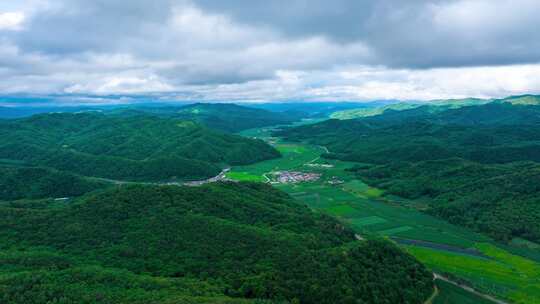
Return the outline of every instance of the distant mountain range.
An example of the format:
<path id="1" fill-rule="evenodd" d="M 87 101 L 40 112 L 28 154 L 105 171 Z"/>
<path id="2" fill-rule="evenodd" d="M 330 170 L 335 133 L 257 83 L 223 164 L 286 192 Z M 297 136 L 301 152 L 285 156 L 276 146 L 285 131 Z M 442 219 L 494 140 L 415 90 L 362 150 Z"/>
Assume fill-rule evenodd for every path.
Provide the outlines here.
<path id="1" fill-rule="evenodd" d="M 306 116 L 306 114 L 297 112 L 287 111 L 278 113 L 265 110 L 232 104 L 228 104 L 222 103 L 218 104 L 202 103 L 198 103 L 179 107 L 177 106 L 156 107 L 118 108 L 105 113 L 124 116 L 140 113 L 144 113 L 154 115 L 161 117 L 172 118 L 193 121 L 204 125 L 211 128 L 232 133 L 242 131 L 247 129 L 284 124 L 289 124 L 299 120 Z"/>
<path id="2" fill-rule="evenodd" d="M 431 113 L 443 111 L 450 109 L 455 109 L 467 106 L 477 105 L 481 105 L 489 103 L 509 103 L 515 105 L 540 105 L 540 95 L 522 95 L 518 96 L 513 96 L 501 99 L 483 99 L 473 98 L 457 99 L 435 100 L 424 102 L 401 102 L 378 106 L 364 107 L 333 112 L 330 116 L 331 118 L 340 119 L 350 119 L 374 116 L 379 115 L 387 111 L 400 111 L 413 109 L 422 107 L 424 112 L 431 112 Z"/>

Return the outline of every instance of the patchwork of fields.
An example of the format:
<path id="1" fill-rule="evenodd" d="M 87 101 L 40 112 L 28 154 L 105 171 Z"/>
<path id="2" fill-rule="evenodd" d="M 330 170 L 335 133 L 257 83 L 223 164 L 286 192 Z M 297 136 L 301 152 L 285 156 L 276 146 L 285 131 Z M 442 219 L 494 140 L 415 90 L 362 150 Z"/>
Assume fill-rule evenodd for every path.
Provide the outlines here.
<path id="1" fill-rule="evenodd" d="M 281 170 L 290 170 L 319 173 L 323 175 L 319 181 L 294 184 L 280 184 L 274 185 L 312 208 L 335 216 L 355 228 L 360 235 L 376 235 L 403 240 L 418 240 L 423 242 L 402 242 L 401 246 L 436 272 L 447 274 L 472 286 L 476 289 L 517 303 L 540 303 L 540 265 L 538 260 L 534 260 L 540 253 L 531 246 L 527 249 L 496 244 L 493 240 L 464 228 L 458 227 L 423 213 L 396 199 L 385 196 L 381 190 L 373 188 L 356 179 L 345 170 L 355 164 L 339 161 L 320 159 L 320 154 L 324 152 L 324 148 L 292 143 L 284 143 L 274 138 L 270 140 L 283 155 L 281 159 L 267 161 L 248 166 L 235 167 L 228 174 L 228 178 L 240 180 L 266 181 L 265 173 Z M 433 303 L 491 303 L 483 298 L 484 302 L 475 301 L 475 295 L 443 282 L 438 284 L 441 292 Z M 251 130 L 247 135 L 268 139 L 269 129 L 263 130 Z M 316 166 L 307 164 L 328 164 L 333 166 Z M 468 297 L 469 301 L 461 300 Z"/>

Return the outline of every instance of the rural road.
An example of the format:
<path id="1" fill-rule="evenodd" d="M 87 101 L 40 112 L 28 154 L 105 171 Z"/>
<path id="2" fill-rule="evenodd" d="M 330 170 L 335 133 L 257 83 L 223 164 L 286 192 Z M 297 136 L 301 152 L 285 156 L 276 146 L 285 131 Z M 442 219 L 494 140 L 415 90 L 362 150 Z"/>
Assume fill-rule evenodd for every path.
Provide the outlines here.
<path id="1" fill-rule="evenodd" d="M 430 298 L 425 301 L 424 304 L 433 304 L 433 302 L 437 297 L 439 295 L 439 291 L 437 287 L 438 286 L 434 286 L 434 291 L 432 295 L 431 294 Z"/>
<path id="2" fill-rule="evenodd" d="M 226 179 L 226 173 L 230 171 L 230 168 L 225 168 L 217 175 L 213 177 L 204 180 L 185 182 L 146 182 L 126 181 L 109 179 L 105 178 L 93 177 L 88 177 L 95 180 L 99 180 L 120 185 L 125 184 L 131 184 L 154 185 L 172 185 L 183 186 L 181 185 L 188 186 L 198 186 L 203 184 L 217 182 Z"/>
<path id="3" fill-rule="evenodd" d="M 318 156 L 318 157 L 306 163 L 307 164 L 311 164 L 315 162 L 321 158 L 321 155 Z M 326 152 L 324 153 L 329 153 L 329 149 L 328 151 L 327 147 L 323 146 L 316 146 L 321 148 Z"/>
<path id="4" fill-rule="evenodd" d="M 434 273 L 434 279 L 438 279 L 447 282 L 456 286 L 460 288 L 476 295 L 483 298 L 491 301 L 498 304 L 511 304 L 508 302 L 506 302 L 489 295 L 481 293 L 470 287 L 456 282 L 451 280 L 444 276 L 437 273 Z"/>
<path id="5" fill-rule="evenodd" d="M 324 149 L 325 153 L 330 153 L 327 147 L 325 146 L 318 146 Z"/>

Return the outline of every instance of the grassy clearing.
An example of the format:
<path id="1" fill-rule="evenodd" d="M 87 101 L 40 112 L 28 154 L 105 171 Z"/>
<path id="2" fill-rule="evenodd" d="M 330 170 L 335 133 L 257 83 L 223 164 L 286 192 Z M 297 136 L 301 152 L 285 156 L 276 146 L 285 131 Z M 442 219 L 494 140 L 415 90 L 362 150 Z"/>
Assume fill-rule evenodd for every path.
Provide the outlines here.
<path id="1" fill-rule="evenodd" d="M 260 177 L 260 181 L 264 181 L 263 174 L 275 171 L 292 170 L 301 170 L 304 164 L 316 159 L 321 153 L 322 149 L 317 147 L 308 147 L 301 145 L 293 144 L 279 143 L 274 146 L 283 154 L 281 158 L 260 162 L 259 163 L 247 166 L 240 166 L 232 168 L 228 176 L 233 179 L 240 180 L 248 176 L 254 180 L 254 176 Z"/>
<path id="2" fill-rule="evenodd" d="M 251 174 L 246 172 L 228 172 L 226 175 L 227 178 L 239 181 L 248 181 L 261 182 L 265 180 L 262 176 L 258 175 Z"/>
<path id="3" fill-rule="evenodd" d="M 351 193 L 357 196 L 367 198 L 378 198 L 382 196 L 384 192 L 381 190 L 376 188 L 370 187 L 361 181 L 359 180 L 353 180 L 348 182 L 343 185 L 343 190 Z"/>

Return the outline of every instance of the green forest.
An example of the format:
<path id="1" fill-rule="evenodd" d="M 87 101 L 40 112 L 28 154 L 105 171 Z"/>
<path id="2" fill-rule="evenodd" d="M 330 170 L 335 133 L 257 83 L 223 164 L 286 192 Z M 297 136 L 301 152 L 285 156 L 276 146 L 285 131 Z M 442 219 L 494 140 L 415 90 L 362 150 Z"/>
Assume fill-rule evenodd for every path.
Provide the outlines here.
<path id="1" fill-rule="evenodd" d="M 540 107 L 534 105 L 498 101 L 487 104 L 434 111 L 427 106 L 411 109 L 385 111 L 382 115 L 350 120 L 330 120 L 316 124 L 280 130 L 276 134 L 292 141 L 301 141 L 324 146 L 330 151 L 323 156 L 329 159 L 353 161 L 358 163 L 353 170 L 360 179 L 391 194 L 414 200 L 427 206 L 424 211 L 445 219 L 452 223 L 465 226 L 506 242 L 517 237 L 536 242 L 540 240 L 539 168 L 540 156 Z"/>
<path id="2" fill-rule="evenodd" d="M 127 116 L 144 113 L 166 118 L 173 118 L 197 122 L 210 128 L 222 131 L 234 133 L 249 129 L 286 124 L 297 121 L 306 116 L 304 112 L 294 111 L 270 112 L 264 109 L 260 109 L 233 104 L 203 103 L 197 103 L 179 107 L 172 106 L 154 107 L 126 108 L 117 109 L 107 112 L 107 114 Z"/>
<path id="3" fill-rule="evenodd" d="M 218 183 L 195 187 L 124 185 L 86 195 L 63 206 L 45 207 L 32 205 L 0 203 L 0 303 L 242 303 L 241 299 L 256 299 L 253 303 L 420 303 L 433 292 L 432 274 L 412 257 L 388 242 L 380 240 L 356 241 L 352 230 L 329 216 L 313 212 L 284 193 L 262 184 L 252 183 Z"/>
<path id="4" fill-rule="evenodd" d="M 88 179 L 83 177 L 68 173 L 45 168 L 26 167 L 0 166 L 0 201 L 5 200 L 34 199 L 49 198 L 61 198 L 79 196 L 85 193 L 106 187 L 107 183 Z"/>
<path id="5" fill-rule="evenodd" d="M 0 144 L 0 158 L 5 162 L 51 168 L 80 175 L 125 181 L 147 181 L 192 180 L 203 179 L 217 175 L 226 166 L 248 164 L 263 160 L 280 157 L 279 152 L 264 142 L 210 129 L 193 122 L 171 118 L 164 118 L 143 114 L 128 116 L 118 116 L 87 112 L 74 114 L 43 114 L 17 120 L 8 120 L 0 121 L 0 135 L 3 140 Z"/>

